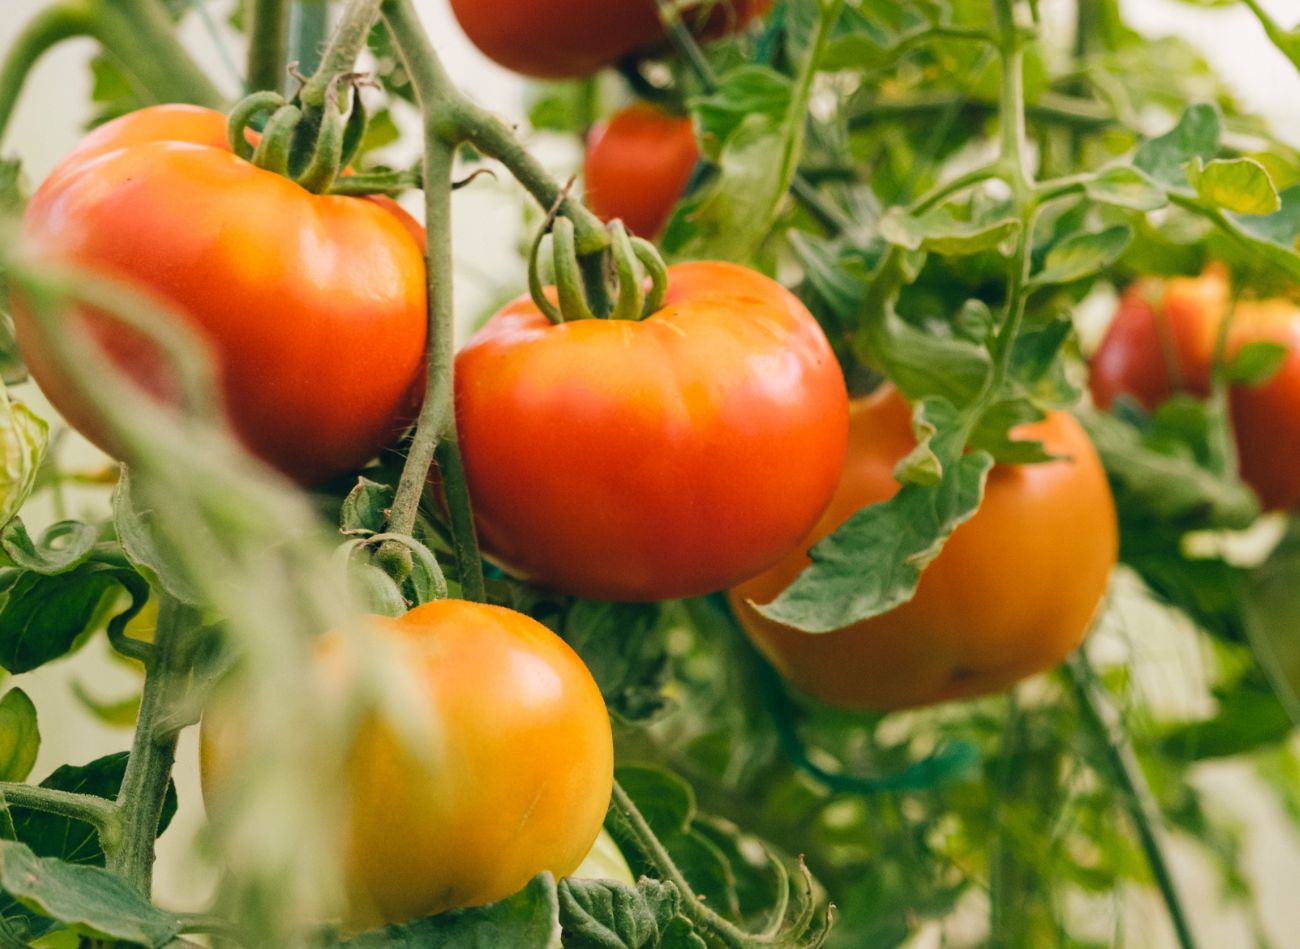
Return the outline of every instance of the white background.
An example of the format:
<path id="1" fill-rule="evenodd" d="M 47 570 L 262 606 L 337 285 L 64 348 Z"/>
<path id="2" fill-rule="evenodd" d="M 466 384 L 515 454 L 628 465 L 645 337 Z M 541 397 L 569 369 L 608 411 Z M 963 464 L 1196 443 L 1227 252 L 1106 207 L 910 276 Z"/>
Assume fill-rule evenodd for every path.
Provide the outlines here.
<path id="1" fill-rule="evenodd" d="M 1300 146 L 1300 81 L 1295 70 L 1265 39 L 1256 21 L 1245 8 L 1199 9 L 1170 0 L 1128 0 L 1123 4 L 1130 23 L 1151 36 L 1175 31 L 1196 43 L 1249 108 L 1270 118 L 1281 135 Z M 1277 946 L 1300 946 L 1300 915 L 1293 882 L 1300 877 L 1300 837 L 1239 765 L 1215 765 L 1198 770 L 1196 782 L 1251 827 L 1247 858 L 1271 934 Z M 34 775 L 37 780 L 63 761 L 81 762 L 129 746 L 129 732 L 103 727 L 78 710 L 68 693 L 73 680 L 102 700 L 123 697 L 135 686 L 132 674 L 106 658 L 103 643 L 95 643 L 78 656 L 23 677 L 20 682 L 37 703 L 44 742 Z M 72 41 L 47 56 L 35 70 L 1 148 L 5 154 L 21 156 L 33 184 L 76 142 L 87 115 L 89 41 Z M 517 196 L 506 182 L 474 187 L 456 197 L 455 233 L 458 316 L 463 327 L 501 288 L 522 283 L 514 250 L 520 223 Z M 200 907 L 211 887 L 211 869 L 183 858 L 202 827 L 202 809 L 197 789 L 193 730 L 182 741 L 177 774 L 182 812 L 161 842 L 157 892 L 161 901 L 178 909 Z M 1175 706 L 1198 700 L 1186 680 L 1196 679 L 1199 659 L 1186 650 L 1188 638 L 1156 610 L 1138 603 L 1117 612 L 1128 642 L 1138 642 L 1145 688 Z M 423 0 L 419 4 L 432 37 L 453 76 L 481 102 L 515 119 L 523 118 L 523 82 L 480 56 L 462 36 L 444 0 Z M 1241 916 L 1222 907 L 1216 883 L 1189 845 L 1175 844 L 1178 874 L 1196 927 L 1206 946 L 1246 946 L 1253 942 Z M 1158 903 L 1149 897 L 1133 898 L 1122 929 L 1125 945 L 1148 946 L 1171 944 Z M 230 95 L 236 83 L 223 68 L 210 36 L 192 16 L 184 38 Z M 47 0 L 5 0 L 0 25 L 0 49 L 7 48 L 17 30 Z M 544 144 L 543 158 L 566 175 L 577 160 L 576 148 L 551 141 Z M 1068 35 L 1072 4 L 1067 0 L 1043 0 L 1048 23 Z M 1264 0 L 1263 4 L 1286 26 L 1295 22 L 1300 11 L 1296 0 Z M 937 931 L 920 935 L 918 945 L 939 945 Z M 72 457 L 94 463 L 87 450 Z"/>

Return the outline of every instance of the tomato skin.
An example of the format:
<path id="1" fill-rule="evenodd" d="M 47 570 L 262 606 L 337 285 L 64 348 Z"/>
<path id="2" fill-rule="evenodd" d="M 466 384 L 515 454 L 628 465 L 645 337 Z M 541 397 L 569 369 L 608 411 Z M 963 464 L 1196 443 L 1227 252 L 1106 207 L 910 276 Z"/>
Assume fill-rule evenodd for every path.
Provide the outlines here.
<path id="1" fill-rule="evenodd" d="M 661 44 L 664 36 L 654 0 L 451 0 L 452 9 L 466 35 L 486 56 L 510 70 L 539 78 L 576 78 L 591 74 L 621 58 Z M 701 0 L 683 10 L 683 19 L 700 38 L 712 38 L 738 31 L 771 8 L 771 0 Z"/>
<path id="2" fill-rule="evenodd" d="M 1213 267 L 1200 277 L 1167 280 L 1158 306 L 1148 301 L 1161 296 L 1160 285 L 1146 283 L 1140 306 L 1132 304 L 1128 293 L 1091 364 L 1091 389 L 1098 404 L 1106 409 L 1124 392 L 1150 411 L 1180 389 L 1202 397 L 1209 394 L 1215 344 L 1220 327 L 1231 306 L 1231 290 L 1225 269 Z M 1260 385 L 1232 384 L 1228 393 L 1242 479 L 1255 490 L 1266 510 L 1290 509 L 1300 504 L 1300 308 L 1286 299 L 1239 300 L 1226 340 L 1225 355 L 1230 360 L 1247 343 L 1266 340 L 1280 343 L 1290 350 L 1278 373 Z"/>
<path id="3" fill-rule="evenodd" d="M 608 121 L 593 128 L 588 140 L 584 170 L 587 205 L 605 221 L 621 219 L 632 233 L 651 239 L 662 230 L 674 206 L 685 190 L 700 156 L 690 117 L 671 115 L 649 104 L 637 104 L 618 112 Z"/>
<path id="4" fill-rule="evenodd" d="M 760 274 L 728 263 L 700 262 L 671 266 L 666 306 L 643 321 L 584 320 L 552 326 L 527 297 L 507 306 L 459 353 L 456 366 L 457 407 L 467 475 L 484 548 L 507 569 L 545 587 L 601 600 L 646 601 L 683 597 L 725 588 L 773 563 L 808 530 L 829 500 L 842 462 L 847 433 L 847 399 L 843 377 L 823 333 L 804 306 L 779 284 Z"/>
<path id="5" fill-rule="evenodd" d="M 1113 498 L 1097 454 L 1078 422 L 1061 412 L 1018 430 L 1020 438 L 1043 440 L 1048 451 L 1072 459 L 1025 466 L 997 465 L 990 473 L 981 510 L 958 528 L 922 576 L 914 599 L 881 616 L 827 634 L 807 634 L 762 618 L 747 602 L 770 603 L 809 563 L 805 551 L 865 505 L 885 500 L 898 490 L 893 467 L 915 445 L 908 404 L 891 385 L 852 404 L 848 457 L 832 503 L 812 532 L 776 566 L 731 590 L 730 599 L 740 622 L 757 647 L 795 686 L 826 703 L 847 708 L 888 710 L 921 706 L 996 692 L 1060 662 L 1084 639 L 1118 557 L 1118 532 Z"/>
<path id="6" fill-rule="evenodd" d="M 525 615 L 500 607 L 445 599 L 425 604 L 396 619 L 372 617 L 376 631 L 393 639 L 424 689 L 434 747 L 413 754 L 387 727 L 375 721 L 362 725 L 354 739 L 346 763 L 344 868 L 350 899 L 350 925 L 371 926 L 492 902 L 515 893 L 540 871 L 567 876 L 580 866 L 601 829 L 612 790 L 613 748 L 610 722 L 601 694 L 582 660 L 554 633 Z M 201 737 L 202 786 L 210 806 L 220 806 L 227 774 L 239 749 L 241 723 L 236 710 L 217 703 L 205 713 Z M 319 657 L 326 676 L 347 670 L 349 663 L 340 641 L 326 636 Z"/>
<path id="7" fill-rule="evenodd" d="M 185 314 L 209 346 L 233 430 L 253 453 L 302 483 L 315 483 L 360 466 L 393 440 L 418 412 L 426 338 L 425 271 L 417 224 L 393 203 L 315 194 L 233 155 L 225 144 L 225 116 L 189 106 L 163 106 L 132 113 L 93 132 L 44 182 L 25 212 L 22 236 L 28 253 L 120 280 Z M 83 307 L 68 319 L 96 339 L 110 358 L 146 389 L 163 398 L 176 398 L 169 362 L 150 340 L 106 315 Z M 15 318 L 20 346 L 37 382 L 72 425 L 111 454 L 116 448 L 91 407 L 43 349 L 29 315 L 17 300 Z"/>

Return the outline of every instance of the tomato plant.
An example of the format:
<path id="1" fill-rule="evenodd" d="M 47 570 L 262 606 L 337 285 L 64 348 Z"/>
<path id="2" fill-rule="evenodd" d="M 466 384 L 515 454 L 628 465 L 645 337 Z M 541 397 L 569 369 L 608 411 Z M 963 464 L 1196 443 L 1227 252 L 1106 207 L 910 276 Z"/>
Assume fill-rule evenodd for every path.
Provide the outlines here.
<path id="1" fill-rule="evenodd" d="M 1142 34 L 1120 0 L 626 0 L 451 0 L 449 11 L 489 59 L 547 82 L 495 85 L 476 58 L 448 60 L 430 0 L 20 0 L 0 24 L 0 302 L 0 538 L 0 945 L 495 946 L 523 949 L 970 946 L 1285 944 L 1295 912 L 1277 887 L 1297 857 L 1300 575 L 1296 318 L 1300 287 L 1300 153 L 1243 102 L 1237 69 L 1299 61 L 1292 24 L 1260 3 L 1168 1 L 1140 22 L 1199 23 L 1226 48 L 1243 21 L 1254 44 L 1223 79 L 1188 40 Z M 53 85 L 33 64 L 70 37 L 92 81 Z M 202 777 L 184 737 L 199 724 Z"/>
<path id="2" fill-rule="evenodd" d="M 635 105 L 621 111 L 593 129 L 588 139 L 584 169 L 585 194 L 588 205 L 604 220 L 621 219 L 633 233 L 653 238 L 661 231 L 675 205 L 684 192 L 700 157 L 690 117 L 672 115 L 652 106 Z"/>
<path id="3" fill-rule="evenodd" d="M 385 923 L 491 902 L 512 895 L 542 870 L 562 876 L 575 870 L 595 841 L 607 806 L 614 765 L 610 724 L 599 690 L 577 655 L 552 632 L 526 616 L 494 606 L 440 599 L 417 608 L 396 619 L 375 618 L 375 634 L 390 641 L 417 679 L 422 720 L 412 723 L 427 730 L 430 747 L 414 752 L 382 721 L 363 722 L 345 756 L 346 874 L 355 921 Z M 214 806 L 221 807 L 232 756 L 239 755 L 240 732 L 250 726 L 237 710 L 217 706 L 204 720 L 203 765 L 205 793 Z M 348 656 L 346 641 L 328 640 L 318 650 L 325 675 L 340 677 L 358 660 Z"/>
<path id="4" fill-rule="evenodd" d="M 1000 691 L 1017 681 L 1059 663 L 1077 647 L 1092 623 L 1118 555 L 1114 505 L 1100 460 L 1080 425 L 1062 412 L 1016 431 L 1017 438 L 1038 440 L 1058 460 L 1034 465 L 1001 465 L 990 471 L 981 510 L 955 530 L 939 556 L 927 567 L 913 599 L 895 609 L 841 630 L 817 635 L 783 627 L 756 614 L 746 601 L 769 602 L 809 563 L 804 552 L 862 507 L 887 499 L 899 490 L 893 468 L 916 446 L 908 405 L 891 386 L 852 404 L 848 455 L 834 498 L 818 526 L 776 566 L 732 590 L 731 599 L 748 634 L 784 674 L 810 694 L 837 705 L 882 709 L 910 707 Z"/>

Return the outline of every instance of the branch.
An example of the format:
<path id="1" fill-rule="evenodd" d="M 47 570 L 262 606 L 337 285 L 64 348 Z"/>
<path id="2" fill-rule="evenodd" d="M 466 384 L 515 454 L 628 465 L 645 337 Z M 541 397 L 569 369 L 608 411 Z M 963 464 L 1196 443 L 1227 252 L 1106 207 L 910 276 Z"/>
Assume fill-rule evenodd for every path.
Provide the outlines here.
<path id="1" fill-rule="evenodd" d="M 11 806 L 23 807 L 84 822 L 95 828 L 106 851 L 121 837 L 121 810 L 113 801 L 97 796 L 14 782 L 0 782 L 0 807 Z"/>
<path id="2" fill-rule="evenodd" d="M 280 91 L 284 85 L 289 45 L 290 0 L 253 0 L 249 30 L 249 45 L 246 78 L 246 92 L 263 90 Z"/>

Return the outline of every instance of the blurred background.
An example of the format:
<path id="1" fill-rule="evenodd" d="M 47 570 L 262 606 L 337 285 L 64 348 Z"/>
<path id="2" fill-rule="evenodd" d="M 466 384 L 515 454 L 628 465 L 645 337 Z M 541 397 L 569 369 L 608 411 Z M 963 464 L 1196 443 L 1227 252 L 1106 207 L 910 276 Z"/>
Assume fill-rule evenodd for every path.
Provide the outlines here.
<path id="1" fill-rule="evenodd" d="M 1300 147 L 1300 82 L 1295 71 L 1266 40 L 1256 20 L 1240 6 L 1198 8 L 1176 0 L 1128 0 L 1122 5 L 1130 24 L 1152 37 L 1176 32 L 1196 45 L 1239 97 L 1244 109 L 1266 115 L 1282 138 Z M 105 640 L 98 636 L 83 652 L 24 677 L 23 684 L 38 708 L 43 742 L 33 779 L 42 778 L 60 761 L 82 762 L 130 746 L 130 728 L 113 728 L 101 720 L 139 687 L 136 672 L 110 656 Z M 1276 946 L 1300 946 L 1300 910 L 1293 881 L 1300 878 L 1300 837 L 1279 809 L 1278 797 L 1262 792 L 1248 764 L 1215 762 L 1199 766 L 1192 774 L 1202 790 L 1247 827 L 1245 865 L 1257 888 L 1265 931 Z M 524 277 L 515 249 L 525 233 L 520 196 L 511 182 L 482 179 L 455 198 L 456 305 L 462 334 L 497 301 L 522 289 Z M 79 138 L 89 117 L 91 43 L 79 41 L 60 46 L 33 72 L 4 144 L 4 154 L 20 157 L 33 186 Z M 1114 637 L 1117 657 L 1137 656 L 1134 671 L 1154 705 L 1184 710 L 1208 703 L 1195 639 L 1172 627 L 1170 617 L 1120 578 L 1100 638 Z M 197 779 L 196 735 L 193 729 L 183 735 L 177 773 L 181 812 L 161 841 L 157 891 L 160 902 L 178 909 L 201 908 L 212 890 L 215 871 L 189 852 L 204 823 Z M 529 90 L 525 81 L 483 58 L 462 35 L 445 0 L 419 0 L 428 30 L 454 78 L 477 100 L 522 124 Z M 1177 839 L 1171 845 L 1194 924 L 1208 946 L 1246 946 L 1258 942 L 1250 924 L 1238 910 L 1226 908 L 1219 882 L 1192 848 Z M 229 95 L 239 91 L 230 63 L 243 60 L 242 41 L 224 25 L 229 2 L 208 2 L 209 18 L 191 15 L 185 22 L 185 41 Z M 1122 925 L 1125 945 L 1156 946 L 1168 944 L 1163 911 L 1153 895 L 1134 894 Z M 580 163 L 578 143 L 558 136 L 530 135 L 530 144 L 558 176 L 567 177 Z M 46 0 L 5 0 L 0 26 L 0 48 L 7 47 L 22 24 L 45 5 Z M 105 460 L 71 434 L 60 445 L 61 464 L 93 473 Z M 1068 37 L 1073 15 L 1073 0 L 1041 0 L 1047 27 Z M 67 516 L 77 516 L 79 505 L 103 506 L 103 489 L 70 489 Z M 393 161 L 410 160 L 414 114 L 394 114 L 406 135 L 393 149 Z M 1259 0 L 1286 25 L 1300 14 L 1298 0 Z M 19 393 L 47 418 L 53 414 L 29 385 Z M 71 692 L 106 709 L 99 720 L 69 698 Z M 919 934 L 914 946 L 940 945 L 938 929 Z M 28 520 L 54 519 L 54 511 L 32 511 Z M 118 712 L 130 724 L 129 706 Z M 418 213 L 418 198 L 407 206 Z"/>

